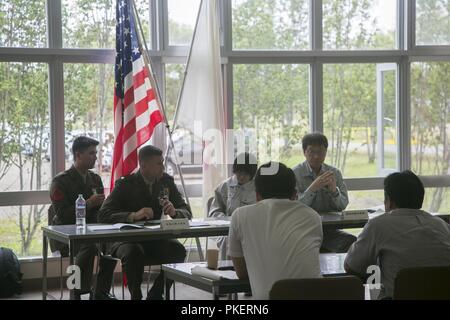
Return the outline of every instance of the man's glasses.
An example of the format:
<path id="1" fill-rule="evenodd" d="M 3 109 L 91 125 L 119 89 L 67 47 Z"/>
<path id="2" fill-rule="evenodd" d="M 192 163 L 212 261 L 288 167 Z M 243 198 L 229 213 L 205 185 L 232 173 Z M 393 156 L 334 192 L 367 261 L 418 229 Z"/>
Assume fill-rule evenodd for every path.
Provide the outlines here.
<path id="1" fill-rule="evenodd" d="M 308 155 L 312 155 L 311 156 L 315 155 L 320 156 L 324 156 L 326 153 L 326 149 L 322 150 L 315 150 L 307 149 L 305 153 Z"/>

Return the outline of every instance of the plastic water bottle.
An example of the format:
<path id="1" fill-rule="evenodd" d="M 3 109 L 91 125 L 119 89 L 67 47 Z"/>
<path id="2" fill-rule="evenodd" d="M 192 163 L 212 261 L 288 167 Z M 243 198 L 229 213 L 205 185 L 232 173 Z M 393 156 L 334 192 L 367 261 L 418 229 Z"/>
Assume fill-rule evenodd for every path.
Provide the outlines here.
<path id="1" fill-rule="evenodd" d="M 79 194 L 77 199 L 75 203 L 76 219 L 76 226 L 78 230 L 78 228 L 82 228 L 84 229 L 86 225 L 86 202 L 82 194 Z"/>

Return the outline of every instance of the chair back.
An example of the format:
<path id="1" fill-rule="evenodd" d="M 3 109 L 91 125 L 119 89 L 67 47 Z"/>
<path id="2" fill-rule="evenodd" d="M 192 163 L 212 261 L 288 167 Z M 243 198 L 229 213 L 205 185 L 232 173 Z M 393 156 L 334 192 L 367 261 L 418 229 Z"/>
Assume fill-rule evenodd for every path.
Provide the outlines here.
<path id="1" fill-rule="evenodd" d="M 438 300 L 450 300 L 450 266 L 430 266 L 428 267 L 424 267 L 406 268 L 399 271 L 395 279 L 394 288 L 393 299 L 416 299 L 425 300 L 429 299 Z"/>
<path id="2" fill-rule="evenodd" d="M 209 216 L 209 212 L 213 201 L 214 199 L 214 197 L 210 197 L 207 202 L 207 209 L 206 216 Z"/>
<path id="3" fill-rule="evenodd" d="M 340 277 L 329 277 L 319 278 L 297 279 L 289 279 L 277 281 L 273 286 L 269 294 L 270 299 L 279 300 L 364 300 L 364 287 L 360 279 L 354 276 L 344 276 Z"/>

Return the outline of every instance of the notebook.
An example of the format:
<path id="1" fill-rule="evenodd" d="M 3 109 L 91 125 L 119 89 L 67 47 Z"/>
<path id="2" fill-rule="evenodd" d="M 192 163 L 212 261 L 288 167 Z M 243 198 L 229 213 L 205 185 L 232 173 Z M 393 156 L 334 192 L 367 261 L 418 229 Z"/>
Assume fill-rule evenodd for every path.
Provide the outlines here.
<path id="1" fill-rule="evenodd" d="M 142 229 L 145 227 L 141 224 L 133 224 L 115 223 L 117 224 L 109 225 L 103 225 L 87 226 L 88 231 L 96 231 L 115 230 L 123 230 L 138 229 Z"/>

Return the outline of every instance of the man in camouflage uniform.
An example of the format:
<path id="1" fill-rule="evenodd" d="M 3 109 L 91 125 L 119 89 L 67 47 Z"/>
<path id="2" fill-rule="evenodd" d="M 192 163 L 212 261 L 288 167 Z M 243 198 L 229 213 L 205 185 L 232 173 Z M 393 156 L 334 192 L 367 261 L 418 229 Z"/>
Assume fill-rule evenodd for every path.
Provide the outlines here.
<path id="1" fill-rule="evenodd" d="M 97 223 L 97 213 L 105 198 L 103 191 L 103 184 L 100 176 L 89 170 L 93 168 L 97 159 L 97 146 L 99 142 L 93 139 L 86 137 L 79 137 L 74 140 L 72 147 L 72 151 L 74 158 L 74 163 L 71 168 L 59 174 L 53 178 L 50 190 L 51 205 L 49 209 L 48 225 L 64 225 L 75 224 L 75 201 L 81 193 L 86 201 L 86 223 Z M 74 262 L 80 267 L 81 275 L 81 289 L 75 291 L 75 299 L 80 299 L 80 294 L 90 293 L 91 289 L 91 283 L 93 271 L 94 259 L 97 254 L 97 246 L 94 244 L 84 244 L 75 248 L 76 257 Z M 97 279 L 96 291 L 91 298 L 100 299 L 115 299 L 109 293 L 112 277 L 116 263 L 116 261 L 102 257 L 99 264 L 99 271 Z M 59 250 L 62 256 L 68 256 L 68 246 L 64 244 L 54 241 L 50 241 L 50 245 L 52 252 Z"/>

